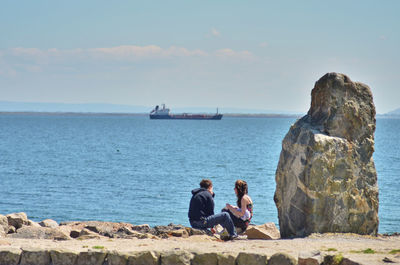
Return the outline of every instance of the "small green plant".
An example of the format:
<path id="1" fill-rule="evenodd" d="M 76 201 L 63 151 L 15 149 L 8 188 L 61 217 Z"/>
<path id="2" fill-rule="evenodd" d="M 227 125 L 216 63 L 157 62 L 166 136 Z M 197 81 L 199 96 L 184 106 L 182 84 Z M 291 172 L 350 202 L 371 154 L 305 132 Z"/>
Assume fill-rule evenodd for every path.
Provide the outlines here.
<path id="1" fill-rule="evenodd" d="M 82 248 L 88 248 L 88 246 L 87 245 L 83 245 Z"/>
<path id="2" fill-rule="evenodd" d="M 91 248 L 96 249 L 104 249 L 104 246 L 94 246 Z"/>
<path id="3" fill-rule="evenodd" d="M 337 249 L 335 248 L 328 248 L 327 251 L 330 252 L 337 251 Z"/>
<path id="4" fill-rule="evenodd" d="M 340 254 L 334 256 L 333 259 L 335 265 L 339 265 L 342 261 L 343 260 L 343 256 L 340 252 Z"/>
<path id="5" fill-rule="evenodd" d="M 367 254 L 372 254 L 377 253 L 373 250 L 374 249 L 368 248 L 364 250 L 363 249 L 362 253 Z"/>
<path id="6" fill-rule="evenodd" d="M 389 254 L 396 254 L 400 253 L 400 249 L 394 249 L 390 251 Z"/>

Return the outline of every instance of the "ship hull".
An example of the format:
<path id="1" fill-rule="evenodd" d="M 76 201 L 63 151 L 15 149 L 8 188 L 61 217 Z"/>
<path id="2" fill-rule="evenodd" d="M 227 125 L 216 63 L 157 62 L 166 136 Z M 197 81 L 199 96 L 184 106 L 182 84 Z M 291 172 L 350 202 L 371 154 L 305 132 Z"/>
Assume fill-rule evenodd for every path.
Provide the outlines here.
<path id="1" fill-rule="evenodd" d="M 150 114 L 150 119 L 166 119 L 185 120 L 221 120 L 223 115 L 221 114 L 210 115 L 204 114 L 172 114 L 164 115 Z"/>

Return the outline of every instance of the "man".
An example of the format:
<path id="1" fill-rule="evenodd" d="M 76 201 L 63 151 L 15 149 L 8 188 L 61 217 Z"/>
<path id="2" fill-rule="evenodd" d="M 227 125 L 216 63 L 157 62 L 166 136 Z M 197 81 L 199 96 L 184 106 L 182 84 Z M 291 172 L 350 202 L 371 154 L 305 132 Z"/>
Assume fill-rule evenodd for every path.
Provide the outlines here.
<path id="1" fill-rule="evenodd" d="M 233 222 L 230 216 L 227 212 L 222 212 L 214 215 L 214 200 L 213 198 L 215 195 L 213 191 L 213 186 L 211 180 L 203 179 L 200 183 L 200 188 L 192 190 L 192 197 L 190 203 L 188 215 L 190 223 L 193 228 L 202 229 L 211 228 L 218 224 L 226 228 L 229 234 L 229 239 L 233 239 L 237 237 L 237 236 Z"/>

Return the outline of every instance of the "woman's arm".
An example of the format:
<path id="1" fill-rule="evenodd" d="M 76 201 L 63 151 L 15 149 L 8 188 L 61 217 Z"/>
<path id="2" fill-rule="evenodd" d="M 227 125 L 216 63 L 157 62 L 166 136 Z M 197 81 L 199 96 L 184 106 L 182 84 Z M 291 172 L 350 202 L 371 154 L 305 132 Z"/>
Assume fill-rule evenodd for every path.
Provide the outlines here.
<path id="1" fill-rule="evenodd" d="M 239 217 L 241 217 L 245 215 L 248 203 L 247 197 L 246 199 L 244 195 L 241 201 L 241 208 L 235 207 L 229 204 L 226 204 L 226 207 L 234 214 Z"/>

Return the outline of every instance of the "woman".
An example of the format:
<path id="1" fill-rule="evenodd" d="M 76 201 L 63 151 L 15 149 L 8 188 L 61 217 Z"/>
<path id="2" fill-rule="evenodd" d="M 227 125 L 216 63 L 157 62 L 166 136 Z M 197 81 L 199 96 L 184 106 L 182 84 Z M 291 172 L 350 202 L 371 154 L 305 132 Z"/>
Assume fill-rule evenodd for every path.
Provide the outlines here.
<path id="1" fill-rule="evenodd" d="M 235 193 L 237 197 L 237 207 L 227 203 L 223 211 L 228 211 L 235 226 L 235 227 L 239 228 L 244 232 L 247 228 L 253 215 L 253 203 L 248 193 L 248 188 L 247 183 L 243 180 L 237 180 L 235 183 Z"/>

